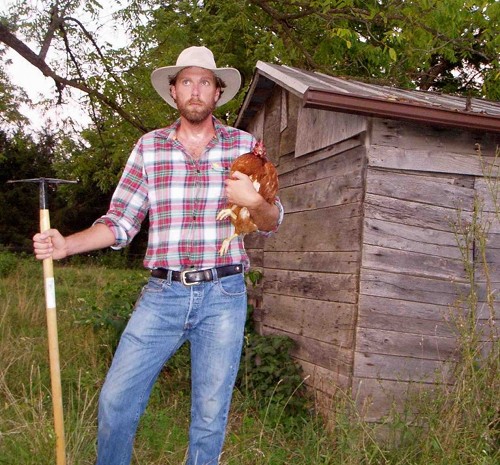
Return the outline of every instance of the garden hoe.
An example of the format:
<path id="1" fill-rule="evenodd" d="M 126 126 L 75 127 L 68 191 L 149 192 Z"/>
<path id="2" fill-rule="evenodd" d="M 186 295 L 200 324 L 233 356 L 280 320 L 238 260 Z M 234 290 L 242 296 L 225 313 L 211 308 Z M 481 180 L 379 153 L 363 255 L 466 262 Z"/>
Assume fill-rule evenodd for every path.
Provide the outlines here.
<path id="1" fill-rule="evenodd" d="M 63 409 L 59 354 L 57 324 L 56 310 L 55 287 L 52 258 L 43 259 L 43 270 L 46 308 L 51 384 L 54 419 L 54 426 L 56 437 L 56 465 L 66 465 Z M 40 231 L 43 232 L 50 229 L 50 220 L 48 206 L 48 184 L 76 183 L 78 181 L 69 181 L 60 179 L 46 178 L 42 178 L 15 180 L 8 181 L 8 183 L 26 182 L 39 183 L 40 203 Z"/>

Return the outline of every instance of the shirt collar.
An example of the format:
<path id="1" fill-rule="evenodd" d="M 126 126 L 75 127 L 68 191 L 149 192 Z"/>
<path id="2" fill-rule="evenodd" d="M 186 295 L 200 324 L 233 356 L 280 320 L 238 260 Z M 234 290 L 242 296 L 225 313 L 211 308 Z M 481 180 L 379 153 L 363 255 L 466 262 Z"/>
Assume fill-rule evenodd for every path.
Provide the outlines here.
<path id="1" fill-rule="evenodd" d="M 177 128 L 179 127 L 180 123 L 180 117 L 174 123 L 167 127 L 159 130 L 157 133 L 158 136 L 163 137 L 171 141 L 175 140 Z M 212 118 L 216 135 L 219 140 L 230 138 L 229 133 L 226 127 L 223 123 L 212 115 Z"/>

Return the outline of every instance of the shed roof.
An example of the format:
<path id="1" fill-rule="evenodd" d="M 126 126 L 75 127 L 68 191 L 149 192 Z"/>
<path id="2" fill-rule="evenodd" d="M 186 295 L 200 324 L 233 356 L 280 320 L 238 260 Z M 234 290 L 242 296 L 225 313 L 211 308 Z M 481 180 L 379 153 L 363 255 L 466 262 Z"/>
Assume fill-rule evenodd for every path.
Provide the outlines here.
<path id="1" fill-rule="evenodd" d="M 277 65 L 258 61 L 250 88 L 246 96 L 236 122 L 237 127 L 245 128 L 250 120 L 262 107 L 275 85 L 279 85 L 302 99 L 304 107 L 323 109 L 393 119 L 399 119 L 429 124 L 480 130 L 500 133 L 500 103 L 476 98 L 468 98 L 425 91 L 407 90 L 386 86 L 365 83 L 355 80 L 330 76 L 321 73 L 307 71 L 283 65 Z"/>

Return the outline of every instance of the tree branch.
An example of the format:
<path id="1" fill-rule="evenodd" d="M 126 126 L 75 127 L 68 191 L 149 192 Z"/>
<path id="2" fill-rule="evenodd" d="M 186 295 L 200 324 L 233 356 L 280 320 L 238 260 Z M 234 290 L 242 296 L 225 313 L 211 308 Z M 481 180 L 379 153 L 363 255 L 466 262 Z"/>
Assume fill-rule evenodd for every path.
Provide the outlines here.
<path id="1" fill-rule="evenodd" d="M 435 64 L 427 71 L 423 72 L 419 80 L 419 88 L 422 90 L 428 90 L 435 82 L 437 78 L 449 69 L 453 67 L 451 63 L 443 58 Z"/>
<path id="2" fill-rule="evenodd" d="M 134 127 L 144 133 L 150 131 L 143 124 L 127 112 L 115 101 L 107 97 L 99 91 L 88 86 L 82 81 L 72 79 L 68 79 L 58 75 L 45 61 L 44 58 L 34 52 L 25 44 L 9 31 L 5 24 L 0 21 L 0 41 L 15 51 L 31 64 L 41 71 L 44 76 L 49 77 L 54 80 L 57 87 L 69 86 L 80 90 L 90 97 L 95 97 L 106 106 L 117 113 Z"/>
<path id="3" fill-rule="evenodd" d="M 51 7 L 51 21 L 43 42 L 39 53 L 39 57 L 43 60 L 45 60 L 47 54 L 51 43 L 54 36 L 55 32 L 61 23 L 61 20 L 58 14 L 58 8 L 56 4 Z"/>

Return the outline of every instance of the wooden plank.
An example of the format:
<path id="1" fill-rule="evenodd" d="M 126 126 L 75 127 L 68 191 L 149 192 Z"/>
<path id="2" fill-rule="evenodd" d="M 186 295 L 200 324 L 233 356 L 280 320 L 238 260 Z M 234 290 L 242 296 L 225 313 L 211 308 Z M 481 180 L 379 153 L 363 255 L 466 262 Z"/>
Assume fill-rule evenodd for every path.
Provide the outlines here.
<path id="1" fill-rule="evenodd" d="M 361 204 L 347 204 L 316 210 L 287 214 L 285 220 L 281 226 L 278 233 L 267 239 L 265 243 L 265 251 L 271 251 L 297 252 L 304 251 L 356 251 L 360 249 L 361 221 L 360 223 Z M 334 227 L 325 227 L 325 223 L 336 226 Z M 285 212 L 287 207 L 285 203 Z"/>
<path id="2" fill-rule="evenodd" d="M 450 308 L 447 304 L 443 305 L 439 305 L 434 302 L 428 303 L 420 301 L 412 301 L 405 298 L 400 299 L 375 295 L 361 294 L 359 298 L 359 307 L 358 326 L 363 327 L 378 328 L 375 315 L 379 315 L 382 319 L 386 317 L 391 318 L 399 317 L 404 321 L 408 321 L 408 325 L 417 324 L 415 332 L 420 332 L 420 327 L 416 322 L 427 320 L 436 325 L 436 330 L 432 329 L 431 334 L 443 335 L 447 334 L 446 327 L 449 323 L 449 317 L 452 313 Z M 408 326 L 408 331 L 411 332 L 411 326 Z"/>
<path id="3" fill-rule="evenodd" d="M 483 246 L 477 247 L 476 252 L 476 267 L 477 279 L 481 281 L 487 281 L 487 277 L 492 283 L 500 283 L 500 234 L 493 234 L 488 237 L 487 243 Z"/>
<path id="4" fill-rule="evenodd" d="M 359 264 L 360 256 L 359 252 L 289 252 L 285 253 L 281 252 L 266 251 L 264 258 L 264 266 L 267 268 L 278 268 L 290 270 L 311 271 L 337 273 L 356 273 L 359 268 Z"/>
<path id="5" fill-rule="evenodd" d="M 264 133 L 264 141 L 269 159 L 276 165 L 279 165 L 280 161 L 280 133 L 281 111 L 281 89 L 277 85 L 265 104 L 265 118 L 263 135 Z"/>
<path id="6" fill-rule="evenodd" d="M 308 166 L 330 158 L 334 159 L 329 166 L 333 168 L 333 172 L 348 172 L 353 169 L 352 166 L 363 165 L 366 163 L 365 151 L 364 147 L 359 139 L 349 139 L 349 140 L 338 143 L 303 157 L 295 158 L 293 154 L 281 157 L 280 164 L 277 168 L 280 179 L 280 184 L 287 185 L 293 185 L 297 183 L 295 180 L 297 176 L 304 176 L 301 172 L 307 172 Z M 350 155 L 347 157 L 338 157 L 346 153 Z"/>
<path id="7" fill-rule="evenodd" d="M 424 228 L 435 229 L 449 232 L 453 232 L 453 225 L 457 224 L 459 213 L 463 221 L 470 222 L 472 218 L 471 212 L 465 211 L 459 212 L 453 209 L 415 202 L 385 197 L 372 194 L 367 194 L 365 198 L 365 217 Z"/>
<path id="8" fill-rule="evenodd" d="M 271 334 L 284 335 L 289 337 L 297 343 L 291 352 L 292 356 L 300 363 L 304 361 L 308 362 L 346 376 L 351 376 L 352 370 L 353 350 L 344 348 L 291 333 L 287 333 L 283 331 L 271 328 L 263 327 L 263 334 L 267 335 Z"/>
<path id="9" fill-rule="evenodd" d="M 357 300 L 357 282 L 356 275 L 304 272 L 281 270 L 267 269 L 264 282 L 264 293 L 286 295 L 295 297 L 308 298 L 327 301 L 349 303 L 355 303 Z"/>
<path id="10" fill-rule="evenodd" d="M 488 233 L 488 237 L 489 236 L 497 238 L 500 233 L 500 205 L 498 212 L 483 212 L 480 217 L 479 224 L 483 225 Z M 489 240 L 489 244 L 493 244 L 493 240 Z M 491 236 L 496 234 L 498 236 Z"/>
<path id="11" fill-rule="evenodd" d="M 496 169 L 494 175 L 486 178 L 477 178 L 475 184 L 475 189 L 478 196 L 481 200 L 481 206 L 483 211 L 488 212 L 500 212 L 500 173 Z"/>
<path id="12" fill-rule="evenodd" d="M 358 378 L 371 378 L 384 380 L 422 382 L 423 383 L 434 383 L 441 380 L 448 383 L 451 379 L 453 364 L 451 361 L 434 360 L 429 360 L 421 358 L 405 357 L 381 354 L 375 354 L 360 352 L 356 352 L 354 359 L 354 376 Z"/>
<path id="13" fill-rule="evenodd" d="M 342 176 L 319 179 L 315 181 L 311 181 L 307 183 L 280 189 L 279 197 L 282 202 L 286 207 L 287 214 L 302 211 L 329 207 L 356 202 L 361 202 L 363 197 L 363 190 L 359 176 L 354 177 L 345 175 L 347 176 Z"/>
<path id="14" fill-rule="evenodd" d="M 253 233 L 244 236 L 244 240 L 245 248 L 247 251 L 251 249 L 263 249 L 265 244 L 266 238 L 266 237 L 261 234 L 257 233 Z"/>
<path id="15" fill-rule="evenodd" d="M 498 135 L 481 131 L 469 131 L 462 129 L 445 128 L 436 126 L 410 123 L 398 120 L 392 120 L 377 118 L 372 118 L 371 144 L 408 149 L 416 147 L 425 148 L 439 152 L 451 152 L 476 157 L 480 152 L 486 157 L 494 157 L 496 149 L 500 144 L 500 139 Z"/>
<path id="16" fill-rule="evenodd" d="M 263 261 L 264 255 L 262 249 L 253 249 L 248 248 L 246 251 L 249 257 L 252 269 L 253 268 L 262 268 L 263 266 Z"/>
<path id="17" fill-rule="evenodd" d="M 264 140 L 264 130 L 265 112 L 262 108 L 255 116 L 250 123 L 246 129 L 246 131 L 252 134 L 256 139 L 260 140 Z"/>
<path id="18" fill-rule="evenodd" d="M 295 155 L 297 157 L 316 151 L 331 145 L 351 138 L 367 130 L 367 118 L 362 116 L 351 114 L 342 113 L 326 110 L 321 110 L 301 107 L 299 110 Z"/>
<path id="19" fill-rule="evenodd" d="M 297 309 L 301 309 L 303 317 L 302 332 L 301 334 L 310 337 L 314 337 L 315 326 L 325 325 L 325 328 L 319 331 L 325 334 L 323 341 L 328 342 L 329 337 L 328 332 L 337 329 L 354 328 L 356 317 L 357 305 L 351 304 L 308 299 L 283 295 L 264 294 L 264 304 L 266 308 L 266 314 L 274 313 L 280 306 L 280 312 L 285 315 L 289 312 L 297 312 Z M 318 322 L 314 322 L 308 321 L 314 319 Z"/>
<path id="20" fill-rule="evenodd" d="M 403 330 L 406 333 L 421 335 L 429 335 L 443 337 L 451 337 L 456 334 L 456 330 L 449 321 L 434 319 L 425 319 L 417 317 L 410 317 L 380 313 L 363 307 L 360 311 L 358 319 L 358 328 L 367 328 L 376 330 L 399 331 Z"/>
<path id="21" fill-rule="evenodd" d="M 260 314 L 260 321 L 266 326 L 336 345 L 344 347 L 353 347 L 354 339 L 354 329 L 357 307 L 352 304 L 330 302 L 270 294 L 263 294 L 263 310 Z"/>
<path id="22" fill-rule="evenodd" d="M 434 304 L 442 306 L 446 306 L 453 305 L 457 299 L 459 295 L 467 295 L 468 291 L 468 283 L 452 282 L 444 280 L 419 277 L 377 270 L 362 269 L 360 281 L 360 294 L 385 297 L 395 299 Z"/>
<path id="23" fill-rule="evenodd" d="M 321 152 L 322 157 L 316 156 L 301 157 L 300 159 L 290 158 L 282 159 L 282 163 L 278 170 L 280 184 L 280 188 L 301 184 L 325 178 L 329 178 L 339 176 L 356 176 L 361 177 L 360 174 L 364 168 L 365 160 L 365 151 L 364 147 L 360 147 L 358 141 L 358 146 L 351 148 L 350 146 L 339 153 L 340 146 L 333 146 Z"/>
<path id="24" fill-rule="evenodd" d="M 437 388 L 434 384 L 362 378 L 356 378 L 353 381 L 353 398 L 356 400 L 358 411 L 363 419 L 368 422 L 376 422 L 380 421 L 385 417 L 395 413 L 418 413 L 416 410 L 419 404 L 419 399 L 424 400 L 431 392 Z"/>
<path id="25" fill-rule="evenodd" d="M 444 279 L 453 279 L 458 278 L 462 280 L 466 279 L 463 262 L 461 259 L 451 259 L 439 257 L 424 253 L 418 253 L 397 249 L 368 245 L 363 246 L 362 261 L 362 267 L 369 269 L 408 274 L 419 276 L 432 277 Z"/>
<path id="26" fill-rule="evenodd" d="M 438 150 L 412 149 L 406 149 L 399 147 L 391 147 L 372 145 L 367 152 L 369 166 L 392 169 L 412 171 L 461 174 L 479 176 L 483 175 L 483 170 L 480 162 L 478 158 L 465 155 Z"/>
<path id="27" fill-rule="evenodd" d="M 297 132 L 298 114 L 301 103 L 301 99 L 283 89 L 282 92 L 282 122 L 280 138 L 280 158 L 287 154 L 295 152 L 295 143 Z M 286 128 L 284 128 L 284 124 L 283 122 L 285 114 L 286 109 Z"/>
<path id="28" fill-rule="evenodd" d="M 291 333 L 346 348 L 352 348 L 354 343 L 354 326 L 355 312 L 350 304 L 344 310 L 341 304 L 336 305 L 339 315 L 331 311 L 335 307 L 332 303 L 328 309 L 328 302 L 322 302 L 314 301 L 315 307 L 311 313 L 297 303 L 308 304 L 310 309 L 313 301 L 309 299 L 297 299 L 293 301 L 291 297 L 284 296 L 280 297 L 265 294 L 261 310 L 257 316 L 264 327 Z M 338 323 L 347 319 L 349 323 Z"/>
<path id="29" fill-rule="evenodd" d="M 457 238 L 454 232 L 435 230 L 426 226 L 422 227 L 390 222 L 373 218 L 367 218 L 364 223 L 363 240 L 363 244 L 402 250 L 412 252 L 432 255 L 438 257 L 453 259 L 461 259 L 462 256 L 457 242 Z"/>
<path id="30" fill-rule="evenodd" d="M 431 360 L 454 360 L 457 356 L 457 337 L 445 337 L 430 335 L 408 333 L 403 326 L 400 330 L 391 331 L 379 329 L 358 328 L 356 339 L 356 351 L 364 353 L 390 355 L 405 357 L 421 358 Z"/>
<path id="31" fill-rule="evenodd" d="M 370 168 L 367 172 L 366 188 L 368 193 L 416 202 L 455 209 L 460 208 L 467 210 L 472 210 L 474 195 L 474 190 L 460 185 L 460 179 L 449 177 L 443 177 L 415 175 Z"/>
<path id="32" fill-rule="evenodd" d="M 281 106 L 280 117 L 281 115 L 280 124 L 280 133 L 282 134 L 284 130 L 286 130 L 288 126 L 288 105 L 287 92 L 285 89 L 281 88 L 281 96 L 280 94 L 281 102 Z M 281 151 L 280 154 L 281 156 Z"/>
<path id="33" fill-rule="evenodd" d="M 476 308 L 474 310 L 476 313 L 476 318 L 479 320 L 490 320 L 488 319 L 500 320 L 500 294 L 499 290 L 500 286 L 500 282 L 489 282 L 478 280 L 475 283 L 477 302 Z M 469 309 L 468 305 L 466 308 Z"/>
<path id="34" fill-rule="evenodd" d="M 350 387 L 350 377 L 322 367 L 318 366 L 306 361 L 301 361 L 300 363 L 305 384 L 310 387 L 323 393 L 333 396 L 338 393 L 339 389 L 346 390 Z"/>
<path id="35" fill-rule="evenodd" d="M 428 303 L 417 300 L 413 301 L 404 296 L 399 298 L 362 294 L 359 297 L 358 327 L 378 329 L 397 329 L 399 320 L 399 328 L 404 328 L 408 332 L 427 334 L 433 334 L 437 336 L 456 334 L 460 318 L 463 318 L 471 312 L 466 306 L 442 305 L 432 302 Z M 488 307 L 483 299 L 478 302 L 476 318 L 480 320 L 487 320 L 492 317 L 500 320 L 500 301 L 497 299 L 492 306 Z"/>

